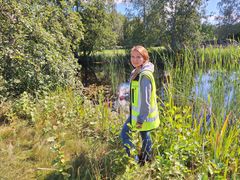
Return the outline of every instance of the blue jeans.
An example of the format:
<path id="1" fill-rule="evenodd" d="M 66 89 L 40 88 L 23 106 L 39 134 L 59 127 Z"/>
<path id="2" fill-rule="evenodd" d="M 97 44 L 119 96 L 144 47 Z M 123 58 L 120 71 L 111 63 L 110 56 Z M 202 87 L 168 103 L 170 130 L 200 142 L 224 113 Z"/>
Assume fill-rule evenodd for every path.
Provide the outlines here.
<path id="1" fill-rule="evenodd" d="M 147 159 L 151 159 L 152 139 L 151 141 L 150 131 L 140 131 L 140 133 L 142 140 L 141 157 L 140 157 L 142 161 L 146 161 Z M 130 136 L 131 130 L 128 124 L 130 124 L 130 117 L 129 117 L 123 126 L 121 133 L 121 138 L 123 145 L 125 148 L 128 155 L 129 157 L 130 155 L 130 148 L 135 148 L 135 147 L 131 141 L 131 137 Z"/>

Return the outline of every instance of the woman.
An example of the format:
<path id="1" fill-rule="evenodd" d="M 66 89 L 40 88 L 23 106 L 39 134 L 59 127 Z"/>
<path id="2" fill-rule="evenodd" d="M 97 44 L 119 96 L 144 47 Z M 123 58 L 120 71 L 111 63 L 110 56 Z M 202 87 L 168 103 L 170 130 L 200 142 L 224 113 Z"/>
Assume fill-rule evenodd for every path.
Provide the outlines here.
<path id="1" fill-rule="evenodd" d="M 138 130 L 140 133 L 142 140 L 142 147 L 140 156 L 135 157 L 135 160 L 139 160 L 139 162 L 143 165 L 145 161 L 151 160 L 151 156 L 152 142 L 150 135 L 150 131 L 158 127 L 160 123 L 157 104 L 156 99 L 156 87 L 154 78 L 153 74 L 154 70 L 154 65 L 149 61 L 149 57 L 148 52 L 143 46 L 134 46 L 131 50 L 131 63 L 135 69 L 132 72 L 130 78 L 130 115 L 129 117 L 123 126 L 121 133 L 121 138 L 124 146 L 129 157 L 130 155 L 130 148 L 135 148 L 131 140 L 130 135 L 131 131 Z"/>

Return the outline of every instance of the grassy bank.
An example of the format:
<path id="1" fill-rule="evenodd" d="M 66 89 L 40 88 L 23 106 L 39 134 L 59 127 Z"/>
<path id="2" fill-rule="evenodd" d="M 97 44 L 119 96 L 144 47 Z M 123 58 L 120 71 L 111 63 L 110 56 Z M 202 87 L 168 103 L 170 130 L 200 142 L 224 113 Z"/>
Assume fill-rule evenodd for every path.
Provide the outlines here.
<path id="1" fill-rule="evenodd" d="M 1 156 L 0 173 L 2 179 L 137 179 L 170 179 L 223 178 L 223 179 L 230 178 L 236 179 L 240 177 L 239 156 L 240 149 L 239 138 L 240 138 L 239 121 L 229 126 L 228 124 L 231 114 L 227 117 L 219 127 L 215 127 L 212 122 L 210 127 L 204 126 L 204 118 L 202 118 L 200 123 L 192 117 L 192 107 L 188 106 L 176 107 L 173 101 L 165 102 L 165 107 L 159 105 L 161 117 L 161 126 L 153 133 L 154 139 L 154 146 L 153 148 L 155 157 L 151 164 L 140 167 L 130 158 L 126 157 L 123 149 L 120 143 L 119 135 L 122 124 L 125 120 L 125 116 L 111 111 L 110 104 L 103 100 L 101 89 L 94 104 L 85 97 L 70 89 L 63 90 L 59 90 L 34 101 L 26 94 L 21 97 L 18 101 L 1 104 L 5 109 L 1 111 L 1 116 L 6 121 L 1 124 L 0 133 L 0 154 Z M 136 145 L 139 141 L 138 136 L 134 134 Z"/>
<path id="2" fill-rule="evenodd" d="M 112 177 L 116 176 L 112 167 L 115 162 L 113 160 L 122 155 L 119 145 L 118 134 L 121 122 L 121 117 L 113 113 L 107 108 L 107 104 L 103 103 L 100 96 L 98 105 L 93 103 L 69 89 L 67 90 L 59 90 L 33 102 L 30 96 L 25 94 L 16 102 L 1 104 L 6 109 L 1 112 L 1 116 L 5 118 L 5 122 L 2 122 L 0 130 L 0 152 L 1 156 L 0 175 L 2 179 L 36 179 L 67 177 L 82 179 L 84 176 L 88 179 L 94 177 Z M 114 165 L 117 169 L 122 166 Z"/>
<path id="3" fill-rule="evenodd" d="M 127 116 L 111 111 L 112 102 L 105 98 L 105 89 L 97 87 L 88 90 L 89 92 L 69 88 L 58 88 L 52 92 L 46 91 L 35 97 L 25 92 L 15 99 L 2 99 L 0 106 L 0 179 L 240 179 L 239 159 L 240 155 L 240 127 L 239 104 L 240 100 L 239 75 L 239 48 L 213 49 L 208 48 L 195 51 L 186 51 L 182 54 L 173 54 L 165 53 L 161 50 L 151 54 L 151 60 L 157 65 L 155 77 L 161 84 L 160 75 L 162 69 L 158 67 L 160 61 L 164 63 L 164 70 L 169 73 L 169 82 L 164 85 L 164 100 L 159 98 L 158 103 L 161 121 L 160 127 L 152 133 L 154 143 L 153 147 L 154 159 L 140 168 L 131 158 L 127 157 L 121 145 L 119 134 Z M 102 60 L 111 64 L 104 63 L 102 71 L 96 71 L 101 77 L 116 87 L 130 72 L 129 66 L 126 67 L 126 56 L 118 55 L 109 59 L 105 56 L 101 56 Z M 206 74 L 213 78 L 208 81 L 211 85 L 211 90 L 208 95 L 208 100 L 193 97 L 193 87 L 201 84 Z M 233 100 L 228 106 L 224 105 L 226 93 L 234 89 Z M 141 143 L 137 133 L 133 133 L 134 141 L 138 150 Z M 211 119 L 206 118 L 209 114 L 208 102 L 212 103 Z M 108 73 L 106 77 L 102 72 Z M 198 91 L 206 91 L 205 88 Z"/>

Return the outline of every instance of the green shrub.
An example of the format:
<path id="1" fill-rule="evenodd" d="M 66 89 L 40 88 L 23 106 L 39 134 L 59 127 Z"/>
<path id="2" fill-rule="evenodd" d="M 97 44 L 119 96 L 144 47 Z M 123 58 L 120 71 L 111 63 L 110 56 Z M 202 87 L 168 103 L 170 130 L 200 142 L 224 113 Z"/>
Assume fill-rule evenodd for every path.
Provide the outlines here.
<path id="1" fill-rule="evenodd" d="M 77 13 L 60 6 L 55 5 L 47 1 L 24 2 L 13 1 L 1 4 L 0 19 L 0 37 L 1 41 L 0 50 L 0 57 L 1 61 L 0 68 L 0 83 L 1 87 L 0 91 L 2 96 L 7 97 L 12 97 L 17 96 L 26 91 L 28 93 L 35 95 L 47 90 L 53 90 L 59 86 L 73 86 L 79 82 L 76 78 L 76 71 L 80 68 L 74 56 L 73 52 L 78 48 L 78 44 L 83 37 L 82 29 L 83 30 L 79 15 Z"/>

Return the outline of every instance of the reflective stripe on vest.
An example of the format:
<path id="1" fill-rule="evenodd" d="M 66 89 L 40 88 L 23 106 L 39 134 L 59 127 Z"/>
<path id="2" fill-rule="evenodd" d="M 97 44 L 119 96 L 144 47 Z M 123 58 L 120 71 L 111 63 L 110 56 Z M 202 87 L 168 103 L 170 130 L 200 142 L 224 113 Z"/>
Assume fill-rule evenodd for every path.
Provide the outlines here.
<path id="1" fill-rule="evenodd" d="M 151 81 L 152 89 L 150 100 L 150 108 L 149 113 L 146 119 L 143 123 L 141 129 L 137 129 L 140 131 L 146 131 L 154 129 L 158 127 L 160 123 L 159 117 L 157 104 L 156 97 L 156 87 L 154 79 L 152 72 L 148 71 L 144 71 L 140 73 L 139 80 L 132 80 L 131 83 L 131 122 L 133 130 L 137 130 L 136 129 L 137 118 L 140 113 L 141 100 L 140 88 L 140 82 L 143 76 L 145 76 Z"/>

